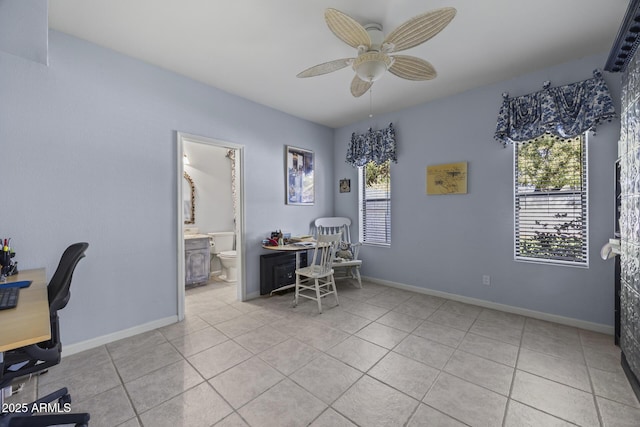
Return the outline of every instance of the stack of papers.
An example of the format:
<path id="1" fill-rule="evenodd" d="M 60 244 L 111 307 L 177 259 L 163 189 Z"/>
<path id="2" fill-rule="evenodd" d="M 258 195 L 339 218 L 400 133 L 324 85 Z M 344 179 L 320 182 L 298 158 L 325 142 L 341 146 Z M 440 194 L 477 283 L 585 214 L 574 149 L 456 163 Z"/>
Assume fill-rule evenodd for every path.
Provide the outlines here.
<path id="1" fill-rule="evenodd" d="M 302 242 L 296 242 L 291 244 L 295 246 L 310 247 L 314 247 L 316 243 L 307 241 L 300 241 Z"/>
<path id="2" fill-rule="evenodd" d="M 300 236 L 292 236 L 289 240 L 292 242 L 301 242 L 308 241 L 313 239 L 313 236 L 311 235 L 302 235 Z"/>

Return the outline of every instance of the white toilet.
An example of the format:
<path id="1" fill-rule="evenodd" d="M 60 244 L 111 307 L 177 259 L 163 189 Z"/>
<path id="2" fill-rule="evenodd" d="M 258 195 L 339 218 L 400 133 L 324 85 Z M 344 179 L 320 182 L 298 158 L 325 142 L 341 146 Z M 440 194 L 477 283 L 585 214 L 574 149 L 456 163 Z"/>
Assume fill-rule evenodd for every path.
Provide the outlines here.
<path id="1" fill-rule="evenodd" d="M 217 277 L 227 282 L 235 282 L 237 279 L 236 258 L 235 241 L 235 233 L 230 231 L 231 232 L 219 232 L 207 233 L 211 239 L 211 246 L 210 250 L 211 254 L 211 261 L 217 257 L 221 265 L 221 274 Z"/>

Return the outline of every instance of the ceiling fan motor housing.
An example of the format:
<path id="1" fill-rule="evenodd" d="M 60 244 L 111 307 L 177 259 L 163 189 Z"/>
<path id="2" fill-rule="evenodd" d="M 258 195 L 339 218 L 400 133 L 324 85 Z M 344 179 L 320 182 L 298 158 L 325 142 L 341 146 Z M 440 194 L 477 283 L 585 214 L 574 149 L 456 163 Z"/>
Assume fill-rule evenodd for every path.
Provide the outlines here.
<path id="1" fill-rule="evenodd" d="M 367 32 L 371 41 L 369 50 L 373 50 L 380 51 L 383 42 L 385 37 L 382 30 L 383 28 L 381 24 L 374 23 L 370 23 L 363 26 Z"/>

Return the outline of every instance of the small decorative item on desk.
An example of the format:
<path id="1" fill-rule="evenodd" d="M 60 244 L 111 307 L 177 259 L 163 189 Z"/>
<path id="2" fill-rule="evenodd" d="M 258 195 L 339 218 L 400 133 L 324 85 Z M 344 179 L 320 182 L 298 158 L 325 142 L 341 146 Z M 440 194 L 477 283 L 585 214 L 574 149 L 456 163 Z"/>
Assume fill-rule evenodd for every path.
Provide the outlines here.
<path id="1" fill-rule="evenodd" d="M 264 239 L 262 241 L 262 246 L 283 246 L 288 244 L 292 242 L 291 233 L 285 233 L 280 230 L 278 230 L 270 233 L 270 238 Z"/>
<path id="2" fill-rule="evenodd" d="M 276 239 L 272 239 L 271 238 L 267 239 L 263 239 L 262 244 L 264 246 L 278 246 L 278 243 Z"/>
<path id="3" fill-rule="evenodd" d="M 274 240 L 275 240 L 276 244 L 275 246 L 281 246 L 284 244 L 283 239 L 283 235 L 281 230 L 277 230 L 277 231 L 271 233 L 271 239 Z"/>
<path id="4" fill-rule="evenodd" d="M 270 237 L 262 240 L 262 245 L 265 246 L 278 246 L 279 244 L 280 233 L 279 231 L 275 231 L 270 233 Z"/>
<path id="5" fill-rule="evenodd" d="M 2 281 L 6 280 L 6 277 L 17 273 L 17 262 L 14 262 L 10 259 L 15 256 L 15 251 L 13 251 L 9 245 L 11 239 L 3 239 L 3 244 L 0 253 L 0 278 Z"/>
<path id="6" fill-rule="evenodd" d="M 278 230 L 271 233 L 271 238 L 276 241 L 276 246 L 282 246 L 283 242 L 282 241 L 282 231 Z"/>

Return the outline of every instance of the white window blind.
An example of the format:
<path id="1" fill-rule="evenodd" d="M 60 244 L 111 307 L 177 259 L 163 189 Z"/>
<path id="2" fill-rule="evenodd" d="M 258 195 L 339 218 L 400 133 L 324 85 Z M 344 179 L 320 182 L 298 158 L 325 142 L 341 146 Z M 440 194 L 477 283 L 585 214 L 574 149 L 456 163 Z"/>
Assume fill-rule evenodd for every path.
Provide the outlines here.
<path id="1" fill-rule="evenodd" d="M 390 161 L 387 161 L 381 165 L 370 163 L 360 168 L 360 189 L 359 193 L 360 205 L 360 237 L 363 243 L 383 245 L 390 245 L 391 241 L 391 196 L 390 173 Z"/>
<path id="2" fill-rule="evenodd" d="M 515 259 L 522 260 L 588 266 L 587 147 L 584 136 L 566 139 L 546 135 L 535 140 L 514 144 L 515 186 Z"/>

